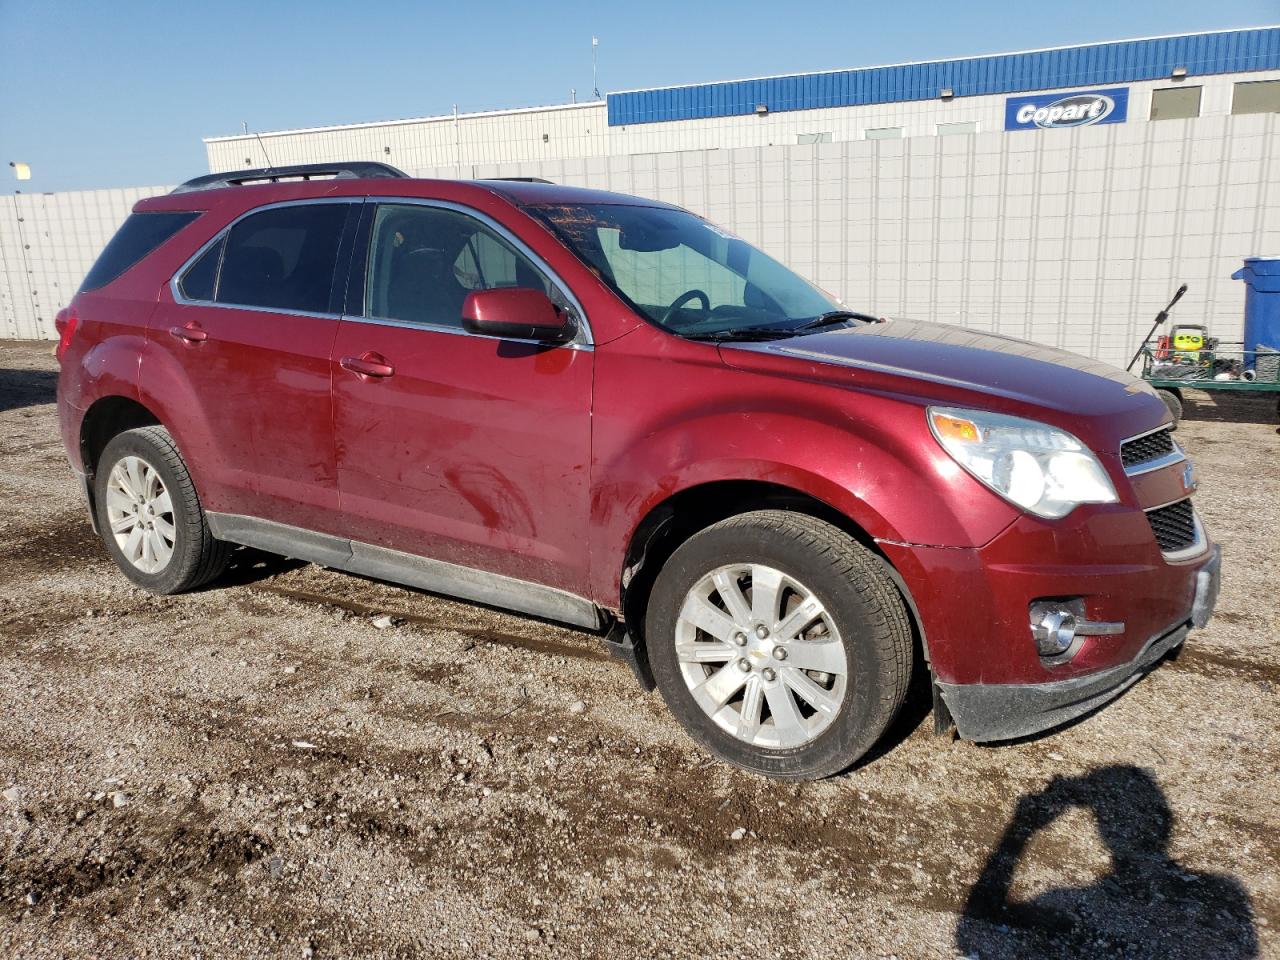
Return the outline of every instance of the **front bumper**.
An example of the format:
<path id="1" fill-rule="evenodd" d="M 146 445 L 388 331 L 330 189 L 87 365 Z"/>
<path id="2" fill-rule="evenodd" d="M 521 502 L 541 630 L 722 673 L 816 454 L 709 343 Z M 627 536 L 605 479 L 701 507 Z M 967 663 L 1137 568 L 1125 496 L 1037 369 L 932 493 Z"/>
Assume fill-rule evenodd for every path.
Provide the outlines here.
<path id="1" fill-rule="evenodd" d="M 961 737 L 980 742 L 1013 739 L 1041 732 L 1088 713 L 1118 696 L 1156 666 L 1168 653 L 1181 645 L 1191 629 L 1205 626 L 1211 617 L 1218 594 L 1221 574 L 1220 549 L 1214 546 L 1208 560 L 1197 570 L 1195 591 L 1188 618 L 1174 627 L 1151 638 L 1131 660 L 1096 672 L 1061 680 L 1030 684 L 937 683 Z"/>

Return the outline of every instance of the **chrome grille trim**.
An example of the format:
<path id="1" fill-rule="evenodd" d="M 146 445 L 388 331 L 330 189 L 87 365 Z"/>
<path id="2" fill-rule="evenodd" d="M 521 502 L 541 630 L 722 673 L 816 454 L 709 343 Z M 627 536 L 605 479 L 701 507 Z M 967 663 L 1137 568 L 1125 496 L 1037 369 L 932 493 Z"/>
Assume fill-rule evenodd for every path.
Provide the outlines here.
<path id="1" fill-rule="evenodd" d="M 1172 427 L 1165 425 L 1125 439 L 1120 445 L 1119 454 L 1122 466 L 1127 475 L 1134 476 L 1160 469 L 1182 461 L 1186 459 L 1185 453 L 1172 435 Z"/>

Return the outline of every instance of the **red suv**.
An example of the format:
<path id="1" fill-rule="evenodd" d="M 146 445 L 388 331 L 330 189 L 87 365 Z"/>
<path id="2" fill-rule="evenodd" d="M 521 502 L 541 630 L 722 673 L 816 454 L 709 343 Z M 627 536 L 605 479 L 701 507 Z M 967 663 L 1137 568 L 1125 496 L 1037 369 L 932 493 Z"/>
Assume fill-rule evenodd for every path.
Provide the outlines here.
<path id="1" fill-rule="evenodd" d="M 791 779 L 822 777 L 848 767 L 876 742 L 900 708 L 914 667 L 928 666 L 938 727 L 980 741 L 1020 737 L 1072 719 L 1117 695 L 1210 617 L 1220 562 L 1193 509 L 1194 471 L 1172 434 L 1168 410 L 1145 384 L 1114 368 L 1055 350 L 962 328 L 858 314 L 742 240 L 689 212 L 655 201 L 529 181 L 452 182 L 410 179 L 385 165 L 352 163 L 210 175 L 138 204 L 59 319 L 59 411 L 64 442 L 108 551 L 131 581 L 159 594 L 190 590 L 219 576 L 235 543 L 599 631 L 704 748 L 748 770 Z"/>

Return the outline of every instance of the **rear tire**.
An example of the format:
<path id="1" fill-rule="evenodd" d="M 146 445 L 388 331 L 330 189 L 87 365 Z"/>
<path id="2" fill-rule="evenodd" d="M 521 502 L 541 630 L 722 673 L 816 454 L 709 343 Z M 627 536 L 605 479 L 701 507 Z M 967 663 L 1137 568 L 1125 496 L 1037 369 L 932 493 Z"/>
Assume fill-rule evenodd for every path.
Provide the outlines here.
<path id="1" fill-rule="evenodd" d="M 1173 424 L 1175 428 L 1182 418 L 1184 409 L 1180 394 L 1176 391 L 1171 389 L 1157 389 L 1156 394 L 1165 404 L 1173 418 Z"/>
<path id="2" fill-rule="evenodd" d="M 904 602 L 878 558 L 836 527 L 810 516 L 782 511 L 759 511 L 736 516 L 697 533 L 677 549 L 657 576 L 646 613 L 646 648 L 658 687 L 670 710 L 693 738 L 717 757 L 752 772 L 787 780 L 812 780 L 841 772 L 862 757 L 884 733 L 903 703 L 912 669 L 912 633 Z"/>
<path id="3" fill-rule="evenodd" d="M 108 442 L 96 466 L 94 485 L 98 525 L 107 550 L 125 575 L 136 584 L 155 594 L 173 594 L 197 588 L 219 576 L 226 568 L 233 545 L 213 538 L 188 470 L 170 434 L 161 426 L 149 426 L 122 432 Z"/>

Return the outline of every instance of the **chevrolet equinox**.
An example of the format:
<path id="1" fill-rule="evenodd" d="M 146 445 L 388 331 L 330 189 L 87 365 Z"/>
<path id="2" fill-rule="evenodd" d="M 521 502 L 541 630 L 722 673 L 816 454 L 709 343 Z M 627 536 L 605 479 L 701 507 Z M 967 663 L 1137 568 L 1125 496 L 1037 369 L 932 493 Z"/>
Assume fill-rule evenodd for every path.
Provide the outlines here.
<path id="1" fill-rule="evenodd" d="M 1023 737 L 1079 716 L 1116 696 L 1209 619 L 1219 584 L 1219 555 L 1191 506 L 1196 480 L 1161 400 L 1124 371 L 1057 350 L 959 327 L 873 316 L 851 310 L 758 249 L 698 216 L 665 203 L 536 181 L 420 181 L 382 164 L 352 162 L 207 175 L 136 206 L 58 319 L 60 431 L 106 549 L 130 581 L 157 594 L 190 590 L 218 578 L 238 544 L 597 631 L 707 751 L 751 771 L 792 780 L 824 777 L 848 767 L 872 747 L 899 711 L 914 669 L 932 683 L 936 727 L 979 742 Z"/>

